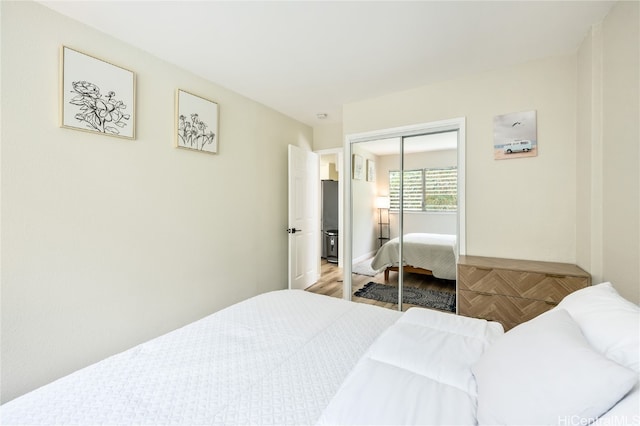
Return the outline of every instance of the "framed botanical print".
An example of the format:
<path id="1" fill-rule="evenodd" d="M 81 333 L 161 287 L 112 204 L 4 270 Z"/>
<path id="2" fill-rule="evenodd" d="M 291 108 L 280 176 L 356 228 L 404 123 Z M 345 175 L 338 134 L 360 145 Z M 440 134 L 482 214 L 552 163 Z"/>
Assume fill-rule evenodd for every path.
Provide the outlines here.
<path id="1" fill-rule="evenodd" d="M 218 104 L 212 101 L 185 91 L 178 88 L 176 95 L 176 123 L 175 146 L 179 148 L 194 150 L 214 154 L 218 152 L 219 137 L 218 134 L 218 127 L 219 111 Z"/>
<path id="2" fill-rule="evenodd" d="M 363 157 L 357 154 L 353 154 L 353 179 L 356 180 L 361 180 L 363 179 L 364 171 L 364 164 Z"/>
<path id="3" fill-rule="evenodd" d="M 366 161 L 367 167 L 367 171 L 366 180 L 369 182 L 374 182 L 375 180 L 375 175 L 376 171 L 375 167 L 375 163 L 373 160 L 367 159 Z"/>
<path id="4" fill-rule="evenodd" d="M 135 139 L 135 74 L 129 70 L 62 45 L 61 52 L 61 86 L 60 126 L 67 128 L 131 139 Z"/>

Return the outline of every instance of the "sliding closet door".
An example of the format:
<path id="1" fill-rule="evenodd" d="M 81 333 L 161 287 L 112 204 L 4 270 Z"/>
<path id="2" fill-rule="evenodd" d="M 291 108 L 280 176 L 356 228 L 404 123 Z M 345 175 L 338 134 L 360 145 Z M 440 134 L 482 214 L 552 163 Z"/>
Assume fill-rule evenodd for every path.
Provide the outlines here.
<path id="1" fill-rule="evenodd" d="M 347 136 L 345 170 L 351 170 L 351 175 L 346 181 L 345 211 L 347 215 L 345 223 L 345 234 L 344 297 L 349 300 L 354 292 L 369 282 L 393 286 L 394 299 L 385 306 L 403 310 L 403 297 L 407 286 L 420 286 L 426 270 L 407 272 L 402 266 L 413 266 L 408 248 L 411 240 L 425 238 L 411 234 L 448 234 L 457 236 L 457 253 L 464 254 L 464 118 Z M 386 284 L 382 273 L 369 277 L 351 271 L 367 259 L 374 270 L 391 260 L 395 270 L 389 273 Z M 389 245 L 385 258 L 387 262 L 375 262 L 383 242 Z M 377 199 L 386 198 L 386 206 Z"/>
<path id="2" fill-rule="evenodd" d="M 401 247 L 404 271 L 399 277 L 401 284 L 400 290 L 408 296 L 420 294 L 408 291 L 415 288 L 428 289 L 438 289 L 442 282 L 433 278 L 433 274 L 443 279 L 443 253 L 439 251 L 443 241 L 451 241 L 452 236 L 456 236 L 458 219 L 457 212 L 457 153 L 458 131 L 447 131 L 402 137 L 402 171 L 403 179 L 401 219 L 402 223 Z M 451 256 L 447 256 L 447 274 L 454 270 L 453 276 L 447 275 L 447 280 L 455 279 L 455 264 L 454 253 L 448 251 Z M 411 297 L 406 297 L 404 302 L 411 303 Z M 448 286 L 455 288 L 455 284 Z"/>
<path id="3" fill-rule="evenodd" d="M 359 289 L 368 293 L 368 299 L 372 297 L 383 297 L 385 300 L 377 300 L 387 306 L 398 310 L 398 281 L 396 273 L 391 273 L 389 281 L 385 283 L 383 269 L 379 273 L 374 275 L 375 268 L 379 268 L 380 264 L 373 264 L 373 261 L 379 261 L 383 257 L 375 257 L 383 244 L 395 244 L 391 254 L 397 258 L 399 246 L 391 237 L 399 234 L 397 219 L 398 213 L 387 208 L 384 202 L 380 205 L 381 201 L 389 200 L 389 170 L 401 170 L 401 139 L 397 137 L 386 139 L 365 141 L 351 144 L 352 175 L 351 180 L 351 238 L 352 244 L 351 251 L 355 272 L 351 274 L 352 287 L 358 296 Z M 368 275 L 364 275 L 367 265 L 370 270 Z"/>

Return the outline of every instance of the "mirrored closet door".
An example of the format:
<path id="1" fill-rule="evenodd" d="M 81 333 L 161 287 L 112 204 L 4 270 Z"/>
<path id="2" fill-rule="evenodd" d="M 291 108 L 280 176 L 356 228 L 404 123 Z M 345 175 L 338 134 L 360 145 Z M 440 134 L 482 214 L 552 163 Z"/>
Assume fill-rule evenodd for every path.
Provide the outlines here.
<path id="1" fill-rule="evenodd" d="M 348 192 L 351 198 L 347 201 L 349 238 L 344 251 L 351 259 L 345 258 L 344 278 L 345 298 L 350 298 L 352 289 L 356 296 L 375 298 L 388 307 L 403 310 L 403 296 L 410 305 L 416 287 L 425 287 L 421 279 L 433 274 L 431 263 L 422 261 L 429 249 L 421 248 L 422 244 L 454 244 L 453 253 L 458 251 L 459 216 L 458 199 L 458 147 L 460 136 L 458 127 L 429 132 L 402 134 L 380 139 L 365 136 L 360 139 L 354 138 L 349 145 L 351 176 Z M 451 281 L 452 291 L 455 292 L 455 257 L 435 273 Z M 364 266 L 369 266 L 370 275 L 363 274 Z M 361 296 L 361 292 L 374 294 Z"/>
<path id="2" fill-rule="evenodd" d="M 392 218 L 398 218 L 398 212 L 391 213 L 389 186 L 389 170 L 401 170 L 401 138 L 390 138 L 359 142 L 351 145 L 352 176 L 351 195 L 351 236 L 352 246 L 351 250 L 354 272 L 351 276 L 355 295 L 382 302 L 390 308 L 398 309 L 398 289 L 402 287 L 401 282 L 402 277 L 383 275 L 390 279 L 384 280 L 380 275 L 391 256 L 397 258 L 399 245 L 395 243 L 398 233 L 398 223 L 392 224 Z"/>

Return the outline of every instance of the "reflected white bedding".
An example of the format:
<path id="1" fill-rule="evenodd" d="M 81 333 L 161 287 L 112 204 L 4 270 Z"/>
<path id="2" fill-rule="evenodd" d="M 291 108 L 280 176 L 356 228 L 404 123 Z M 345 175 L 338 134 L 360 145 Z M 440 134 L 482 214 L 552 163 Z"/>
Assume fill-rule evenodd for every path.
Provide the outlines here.
<path id="1" fill-rule="evenodd" d="M 403 254 L 405 265 L 408 265 L 432 271 L 434 277 L 445 279 L 456 280 L 456 236 L 452 235 L 421 233 L 411 233 L 405 235 L 403 239 Z M 391 266 L 399 266 L 399 238 L 394 238 L 383 245 L 376 254 L 371 263 L 372 269 L 378 271 Z"/>

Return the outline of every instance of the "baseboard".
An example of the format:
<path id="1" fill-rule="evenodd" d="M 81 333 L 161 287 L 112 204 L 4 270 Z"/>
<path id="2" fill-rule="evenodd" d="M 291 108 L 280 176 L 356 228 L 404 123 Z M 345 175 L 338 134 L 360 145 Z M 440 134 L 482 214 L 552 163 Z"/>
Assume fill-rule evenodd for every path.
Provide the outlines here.
<path id="1" fill-rule="evenodd" d="M 373 251 L 368 253 L 367 253 L 354 259 L 352 259 L 352 263 L 358 263 L 362 261 L 366 260 L 375 256 L 376 252 L 377 251 Z"/>

